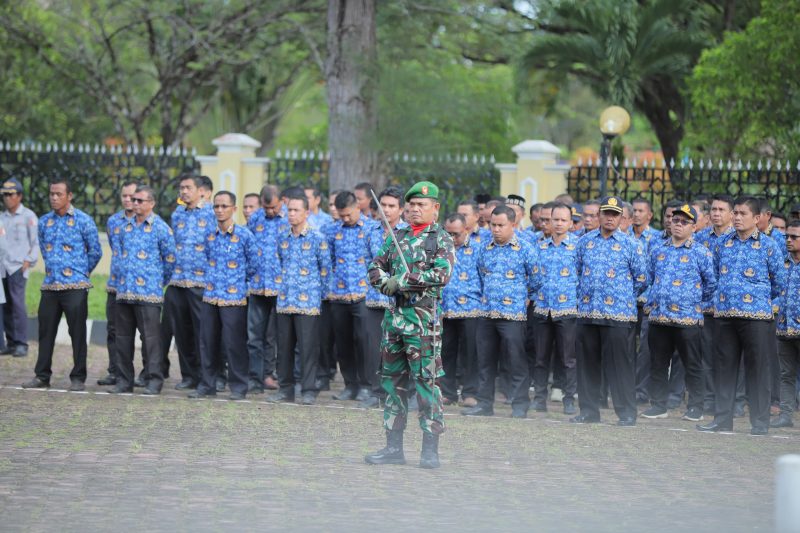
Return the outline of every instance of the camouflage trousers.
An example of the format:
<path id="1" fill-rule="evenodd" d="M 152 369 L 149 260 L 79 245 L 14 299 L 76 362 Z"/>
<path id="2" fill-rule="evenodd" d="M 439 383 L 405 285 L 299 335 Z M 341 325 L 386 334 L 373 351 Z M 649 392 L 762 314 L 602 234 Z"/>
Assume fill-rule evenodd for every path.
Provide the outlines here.
<path id="1" fill-rule="evenodd" d="M 420 427 L 425 432 L 436 434 L 444 432 L 444 423 L 441 392 L 436 382 L 437 378 L 443 375 L 440 353 L 440 336 L 435 348 L 432 328 L 423 328 L 405 319 L 401 313 L 386 311 L 382 325 L 383 333 L 381 344 L 381 384 L 387 394 L 384 412 L 384 427 L 388 430 L 404 430 L 407 424 L 408 406 L 408 390 L 411 379 L 414 382 L 419 409 L 418 414 Z M 436 328 L 437 337 L 441 335 L 441 325 Z"/>

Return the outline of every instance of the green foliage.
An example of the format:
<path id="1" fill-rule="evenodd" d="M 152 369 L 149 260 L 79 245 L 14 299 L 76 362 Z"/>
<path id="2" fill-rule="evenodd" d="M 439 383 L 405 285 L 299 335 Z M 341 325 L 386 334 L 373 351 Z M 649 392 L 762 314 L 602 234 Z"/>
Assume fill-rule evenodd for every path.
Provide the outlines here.
<path id="1" fill-rule="evenodd" d="M 761 15 L 751 21 L 743 32 L 727 34 L 722 44 L 704 53 L 694 71 L 689 84 L 693 109 L 689 142 L 705 156 L 716 158 L 738 157 L 743 158 L 755 157 L 800 158 L 800 128 L 797 123 L 800 112 L 800 63 L 797 56 L 800 51 L 800 0 L 764 0 Z"/>

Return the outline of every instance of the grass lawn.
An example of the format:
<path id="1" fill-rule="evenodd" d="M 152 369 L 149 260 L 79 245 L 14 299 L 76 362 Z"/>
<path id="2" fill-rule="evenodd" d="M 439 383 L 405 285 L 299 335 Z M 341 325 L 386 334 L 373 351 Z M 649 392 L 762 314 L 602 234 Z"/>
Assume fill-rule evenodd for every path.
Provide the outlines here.
<path id="1" fill-rule="evenodd" d="M 91 275 L 91 281 L 94 286 L 89 292 L 88 301 L 88 319 L 105 320 L 106 289 L 107 275 Z M 38 308 L 41 294 L 40 290 L 45 273 L 33 271 L 30 275 L 26 288 L 26 305 L 29 316 L 36 316 L 38 312 Z"/>

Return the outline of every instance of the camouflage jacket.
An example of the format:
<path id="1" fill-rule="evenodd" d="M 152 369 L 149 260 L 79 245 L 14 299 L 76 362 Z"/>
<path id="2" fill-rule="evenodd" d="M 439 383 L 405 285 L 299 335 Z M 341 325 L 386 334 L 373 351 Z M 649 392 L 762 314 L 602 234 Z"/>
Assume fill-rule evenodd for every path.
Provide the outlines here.
<path id="1" fill-rule="evenodd" d="M 440 302 L 443 288 L 449 281 L 455 260 L 454 245 L 451 237 L 441 229 L 440 225 L 433 223 L 415 237 L 410 227 L 396 231 L 397 238 L 411 272 L 403 279 L 397 297 L 398 307 L 432 308 L 434 299 Z M 391 276 L 402 274 L 405 269 L 390 238 L 387 237 L 369 267 L 368 276 L 370 284 L 379 290 Z M 435 247 L 429 246 L 431 253 L 426 253 L 426 240 L 435 239 Z"/>

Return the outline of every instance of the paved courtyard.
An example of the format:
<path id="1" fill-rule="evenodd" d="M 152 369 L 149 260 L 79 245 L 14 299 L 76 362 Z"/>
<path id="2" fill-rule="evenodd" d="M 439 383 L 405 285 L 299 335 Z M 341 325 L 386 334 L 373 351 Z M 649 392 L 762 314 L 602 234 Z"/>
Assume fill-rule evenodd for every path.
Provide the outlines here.
<path id="1" fill-rule="evenodd" d="M 36 345 L 26 359 L 0 358 L 0 520 L 2 531 L 80 531 L 139 530 L 216 531 L 224 530 L 347 531 L 772 531 L 774 461 L 780 455 L 800 451 L 800 429 L 775 431 L 766 437 L 750 437 L 746 421 L 738 420 L 734 434 L 702 434 L 673 411 L 667 420 L 641 421 L 636 428 L 615 428 L 612 410 L 604 412 L 605 425 L 570 426 L 557 403 L 551 404 L 549 413 L 532 414 L 526 421 L 508 419 L 509 409 L 498 405 L 495 418 L 466 419 L 458 415 L 458 408 L 448 408 L 447 431 L 440 444 L 443 468 L 431 472 L 417 468 L 421 437 L 415 423 L 406 434 L 407 466 L 367 466 L 362 455 L 384 444 L 379 411 L 358 410 L 353 402 L 336 403 L 326 391 L 317 406 L 267 405 L 259 394 L 242 403 L 219 400 L 190 401 L 174 389 L 178 360 L 173 352 L 173 374 L 160 397 L 106 395 L 94 382 L 105 373 L 105 350 L 90 346 L 90 376 L 86 393 L 66 393 L 70 363 L 67 347 L 58 347 L 51 391 L 24 391 L 17 385 L 32 376 Z"/>

